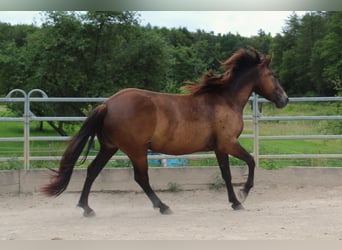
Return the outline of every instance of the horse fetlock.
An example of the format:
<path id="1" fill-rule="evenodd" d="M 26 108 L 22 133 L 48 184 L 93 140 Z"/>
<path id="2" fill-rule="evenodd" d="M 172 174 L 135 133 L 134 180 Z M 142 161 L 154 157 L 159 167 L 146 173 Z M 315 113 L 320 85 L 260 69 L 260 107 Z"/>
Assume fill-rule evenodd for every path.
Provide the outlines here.
<path id="1" fill-rule="evenodd" d="M 238 193 L 238 195 L 240 202 L 244 202 L 246 199 L 248 195 L 248 192 L 244 189 L 240 189 Z"/>

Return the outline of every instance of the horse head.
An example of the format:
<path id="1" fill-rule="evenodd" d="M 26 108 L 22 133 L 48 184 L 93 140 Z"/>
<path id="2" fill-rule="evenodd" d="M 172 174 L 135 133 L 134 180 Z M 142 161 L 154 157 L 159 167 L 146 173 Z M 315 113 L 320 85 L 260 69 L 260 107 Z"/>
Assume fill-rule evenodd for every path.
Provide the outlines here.
<path id="1" fill-rule="evenodd" d="M 280 84 L 280 82 L 276 74 L 271 70 L 270 64 L 272 60 L 272 56 L 263 56 L 258 51 L 254 51 L 260 59 L 261 63 L 257 66 L 259 73 L 259 78 L 256 82 L 254 89 L 256 93 L 264 97 L 275 104 L 277 108 L 282 108 L 286 106 L 289 101 L 288 97 L 286 93 Z"/>

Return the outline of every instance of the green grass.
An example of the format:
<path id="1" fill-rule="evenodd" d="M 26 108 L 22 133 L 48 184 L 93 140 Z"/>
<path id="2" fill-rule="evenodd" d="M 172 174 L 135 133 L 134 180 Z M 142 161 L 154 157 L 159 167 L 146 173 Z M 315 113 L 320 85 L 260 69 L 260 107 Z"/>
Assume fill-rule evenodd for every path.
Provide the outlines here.
<path id="1" fill-rule="evenodd" d="M 342 134 L 342 120 L 337 121 L 278 121 L 260 122 L 259 131 L 261 136 L 274 135 L 307 135 L 330 134 Z M 275 141 L 260 141 L 260 154 L 341 154 L 342 140 L 277 140 Z M 289 104 L 285 109 L 277 109 L 272 105 L 263 103 L 262 112 L 264 116 L 269 116 L 276 115 L 283 116 L 314 115 L 341 115 L 341 103 L 299 103 L 295 104 Z M 290 166 L 333 166 L 342 167 L 342 159 L 261 159 L 260 164 L 263 168 L 272 169 Z M 0 142 L 0 157 L 7 157 L 12 158 L 8 161 L 4 162 L 0 162 L 0 169 L 14 169 L 21 168 L 22 164 L 15 159 L 23 155 L 23 142 Z M 41 142 L 35 141 L 30 143 L 31 153 L 32 156 L 60 156 L 64 151 L 66 146 L 66 142 Z M 19 122 L 0 122 L 0 137 L 23 137 L 23 123 Z M 39 123 L 31 123 L 31 136 L 59 136 L 47 123 L 44 123 L 44 131 L 39 131 L 38 127 Z M 194 166 L 217 166 L 216 159 L 202 159 L 198 160 L 189 160 L 189 165 Z M 35 168 L 58 167 L 58 161 L 31 161 L 31 167 Z M 240 139 L 241 144 L 251 153 L 253 150 L 253 139 Z M 112 167 L 131 166 L 130 161 L 121 161 L 108 162 L 107 167 Z M 252 121 L 245 121 L 244 134 L 252 134 L 253 130 Z M 0 105 L 0 116 L 13 116 L 7 109 Z M 231 157 L 231 165 L 246 165 L 241 161 Z M 68 128 L 71 135 L 77 131 L 80 126 L 70 126 Z M 245 114 L 251 114 L 250 107 L 248 104 L 245 110 Z M 78 167 L 87 167 L 88 162 Z"/>

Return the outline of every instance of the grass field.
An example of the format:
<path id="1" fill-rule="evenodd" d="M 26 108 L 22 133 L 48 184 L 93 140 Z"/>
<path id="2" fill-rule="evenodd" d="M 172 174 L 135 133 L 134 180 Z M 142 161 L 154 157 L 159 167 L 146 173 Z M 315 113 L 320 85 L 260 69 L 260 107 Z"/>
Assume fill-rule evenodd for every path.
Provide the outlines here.
<path id="1" fill-rule="evenodd" d="M 260 141 L 260 154 L 340 154 L 342 151 L 342 140 L 290 140 Z M 279 121 L 261 122 L 259 129 L 260 135 L 307 135 L 342 134 L 342 120 L 335 121 Z M 263 104 L 262 109 L 263 116 L 282 115 L 342 115 L 342 108 L 340 103 L 296 103 L 288 105 L 285 109 L 280 110 L 269 104 Z M 264 159 L 259 161 L 262 168 L 273 169 L 289 166 L 333 166 L 342 167 L 342 159 L 276 159 L 268 160 Z M 23 163 L 16 160 L 17 157 L 23 156 L 23 142 L 0 142 L 0 158 L 12 158 L 4 162 L 0 162 L 0 169 L 6 169 L 21 168 Z M 31 153 L 32 156 L 60 156 L 66 148 L 66 142 L 41 142 L 35 141 L 30 143 Z M 0 122 L 0 137 L 23 137 L 23 123 L 17 122 Z M 32 122 L 31 127 L 30 136 L 59 136 L 49 125 L 45 123 L 43 132 L 38 130 L 39 124 Z M 216 159 L 202 159 L 200 160 L 190 160 L 188 164 L 194 166 L 217 166 Z M 56 167 L 58 163 L 57 161 L 35 161 L 31 163 L 31 168 Z M 251 153 L 253 150 L 253 141 L 250 139 L 240 139 L 241 144 Z M 127 166 L 131 165 L 129 161 L 113 161 L 108 164 L 110 167 Z M 251 121 L 245 121 L 244 134 L 252 134 L 253 132 Z M 5 107 L 0 106 L 0 116 L 13 116 Z M 231 157 L 231 165 L 245 165 L 244 163 Z M 78 125 L 69 127 L 70 136 L 78 130 Z M 250 107 L 247 106 L 245 112 L 246 115 L 251 113 Z M 80 167 L 86 167 L 85 163 L 84 165 Z"/>

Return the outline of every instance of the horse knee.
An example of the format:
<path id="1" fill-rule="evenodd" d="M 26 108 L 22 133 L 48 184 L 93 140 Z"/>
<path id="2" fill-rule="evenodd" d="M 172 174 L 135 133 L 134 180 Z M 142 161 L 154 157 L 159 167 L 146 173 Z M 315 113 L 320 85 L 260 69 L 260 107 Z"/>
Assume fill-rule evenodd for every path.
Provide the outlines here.
<path id="1" fill-rule="evenodd" d="M 255 162 L 254 157 L 250 155 L 250 156 L 246 161 L 247 164 L 249 168 L 255 168 Z"/>

